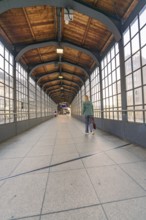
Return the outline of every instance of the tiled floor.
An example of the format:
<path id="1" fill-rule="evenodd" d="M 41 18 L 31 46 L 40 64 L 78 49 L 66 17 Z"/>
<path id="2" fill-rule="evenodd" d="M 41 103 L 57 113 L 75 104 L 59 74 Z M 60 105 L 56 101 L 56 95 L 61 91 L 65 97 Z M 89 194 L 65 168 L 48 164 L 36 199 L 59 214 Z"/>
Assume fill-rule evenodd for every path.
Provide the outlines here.
<path id="1" fill-rule="evenodd" d="M 131 144 L 123 147 L 117 148 L 128 143 L 97 129 L 95 135 L 84 135 L 84 124 L 68 116 L 59 116 L 32 129 L 0 145 L 0 220 L 20 219 L 33 220 L 146 220 L 146 149 Z M 50 167 L 47 166 L 74 159 L 82 157 L 76 160 Z M 88 157 L 83 156 L 94 153 L 95 155 Z M 36 172 L 24 173 L 37 169 Z M 8 179 L 4 179 L 11 176 L 16 176 Z M 45 169 L 39 169 L 45 167 Z"/>

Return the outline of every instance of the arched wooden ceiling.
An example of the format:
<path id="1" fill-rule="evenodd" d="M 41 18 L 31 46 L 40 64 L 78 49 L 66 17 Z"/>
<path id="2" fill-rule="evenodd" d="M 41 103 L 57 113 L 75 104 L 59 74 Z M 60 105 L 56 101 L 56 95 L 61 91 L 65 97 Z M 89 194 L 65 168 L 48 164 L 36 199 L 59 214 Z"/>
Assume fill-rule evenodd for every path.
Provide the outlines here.
<path id="1" fill-rule="evenodd" d="M 29 74 L 45 91 L 57 103 L 63 101 L 71 102 L 81 87 L 92 72 L 99 64 L 101 55 L 113 40 L 119 41 L 121 37 L 120 31 L 122 22 L 126 20 L 137 4 L 139 0 L 125 0 L 123 1 L 115 0 L 36 0 L 26 1 L 22 0 L 0 0 L 0 35 L 7 43 L 11 45 L 14 50 L 15 58 L 17 62 L 19 61 L 26 66 Z M 64 19 L 64 8 L 73 9 L 73 21 L 70 21 L 69 24 L 65 24 Z M 62 47 L 64 51 L 62 57 L 56 53 L 56 49 L 58 46 Z M 61 73 L 63 79 L 58 78 Z M 59 89 L 63 86 L 64 90 Z"/>

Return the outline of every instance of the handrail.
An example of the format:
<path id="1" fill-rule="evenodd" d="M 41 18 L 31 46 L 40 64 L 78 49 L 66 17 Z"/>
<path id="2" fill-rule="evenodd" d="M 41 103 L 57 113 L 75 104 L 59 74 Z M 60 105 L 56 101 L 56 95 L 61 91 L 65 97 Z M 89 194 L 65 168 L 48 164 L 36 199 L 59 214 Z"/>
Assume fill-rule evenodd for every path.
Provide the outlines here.
<path id="1" fill-rule="evenodd" d="M 109 110 L 111 109 L 107 110 L 101 110 L 103 111 L 96 109 L 94 109 L 94 111 L 103 112 L 134 112 L 141 111 L 139 112 L 144 111 L 145 113 L 146 109 L 139 109 L 135 110 L 137 109 L 129 110 Z"/>

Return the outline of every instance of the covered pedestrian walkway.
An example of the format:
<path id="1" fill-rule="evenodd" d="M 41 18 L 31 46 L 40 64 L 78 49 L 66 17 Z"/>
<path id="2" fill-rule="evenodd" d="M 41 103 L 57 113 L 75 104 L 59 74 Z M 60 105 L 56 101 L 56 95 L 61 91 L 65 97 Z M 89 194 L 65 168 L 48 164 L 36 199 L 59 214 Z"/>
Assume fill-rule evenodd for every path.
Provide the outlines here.
<path id="1" fill-rule="evenodd" d="M 84 135 L 84 123 L 65 115 L 60 115 L 29 130 L 2 143 L 0 147 L 0 220 L 16 219 L 39 220 L 134 220 L 146 220 L 146 210 L 145 206 L 146 202 L 146 149 L 135 145 L 108 134 L 100 130 L 96 130 L 95 134 Z"/>

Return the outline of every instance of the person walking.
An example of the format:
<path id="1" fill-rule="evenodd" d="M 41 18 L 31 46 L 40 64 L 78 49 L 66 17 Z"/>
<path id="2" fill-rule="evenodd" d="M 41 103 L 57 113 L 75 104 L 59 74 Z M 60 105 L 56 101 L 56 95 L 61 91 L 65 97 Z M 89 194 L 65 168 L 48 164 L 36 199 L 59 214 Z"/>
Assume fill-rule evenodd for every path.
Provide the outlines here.
<path id="1" fill-rule="evenodd" d="M 89 134 L 89 130 L 92 134 L 94 134 L 93 125 L 93 116 L 94 114 L 93 105 L 91 101 L 89 101 L 89 98 L 86 94 L 84 98 L 86 100 L 83 102 L 82 111 L 82 115 L 86 116 L 85 117 L 85 134 Z"/>

